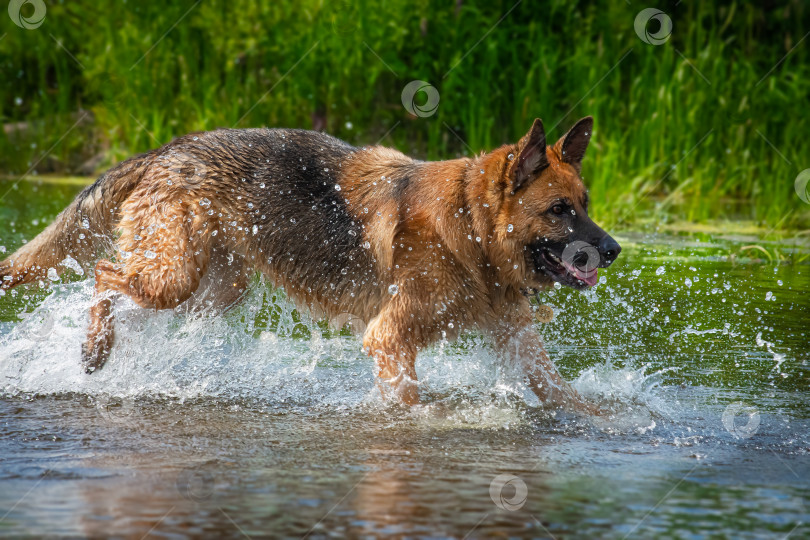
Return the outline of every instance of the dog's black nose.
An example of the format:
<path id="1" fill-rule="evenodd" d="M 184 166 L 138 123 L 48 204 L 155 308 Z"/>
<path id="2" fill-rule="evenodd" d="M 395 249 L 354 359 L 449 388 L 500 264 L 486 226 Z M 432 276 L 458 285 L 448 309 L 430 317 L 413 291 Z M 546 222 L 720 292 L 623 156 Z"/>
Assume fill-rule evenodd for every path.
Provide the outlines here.
<path id="1" fill-rule="evenodd" d="M 621 250 L 620 246 L 610 235 L 605 235 L 599 242 L 598 248 L 601 258 L 601 265 L 599 266 L 605 267 L 609 266 L 618 256 Z"/>

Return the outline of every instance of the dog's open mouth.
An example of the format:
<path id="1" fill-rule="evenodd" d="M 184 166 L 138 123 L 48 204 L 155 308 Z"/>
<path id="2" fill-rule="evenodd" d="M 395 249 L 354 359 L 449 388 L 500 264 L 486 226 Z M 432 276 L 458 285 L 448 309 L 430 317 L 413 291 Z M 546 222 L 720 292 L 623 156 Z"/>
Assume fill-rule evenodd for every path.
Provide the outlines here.
<path id="1" fill-rule="evenodd" d="M 544 246 L 532 248 L 532 255 L 536 270 L 545 274 L 555 281 L 567 286 L 577 289 L 582 289 L 595 286 L 598 280 L 598 268 L 590 268 L 586 261 L 581 261 L 576 258 L 572 261 L 568 261 L 553 252 L 552 248 Z"/>

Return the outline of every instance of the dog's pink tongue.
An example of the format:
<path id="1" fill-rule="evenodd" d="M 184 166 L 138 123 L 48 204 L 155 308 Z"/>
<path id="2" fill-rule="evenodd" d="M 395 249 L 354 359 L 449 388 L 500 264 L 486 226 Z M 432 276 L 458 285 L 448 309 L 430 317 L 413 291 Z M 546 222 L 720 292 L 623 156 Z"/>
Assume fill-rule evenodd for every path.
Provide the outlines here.
<path id="1" fill-rule="evenodd" d="M 593 287 L 598 282 L 598 269 L 596 268 L 589 270 L 583 270 L 572 264 L 566 262 L 564 264 L 569 273 L 570 273 L 590 287 Z"/>
<path id="2" fill-rule="evenodd" d="M 583 273 L 581 277 L 579 275 L 578 278 L 585 282 L 590 288 L 596 285 L 598 281 L 598 269 L 594 269 L 589 272 Z"/>

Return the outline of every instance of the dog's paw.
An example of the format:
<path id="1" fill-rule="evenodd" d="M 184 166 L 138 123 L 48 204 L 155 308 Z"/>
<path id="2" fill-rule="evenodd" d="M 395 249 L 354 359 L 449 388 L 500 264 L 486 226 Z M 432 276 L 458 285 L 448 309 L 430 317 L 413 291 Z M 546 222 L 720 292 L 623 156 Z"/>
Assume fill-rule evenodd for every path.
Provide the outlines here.
<path id="1" fill-rule="evenodd" d="M 105 342 L 108 340 L 89 340 L 83 344 L 81 353 L 82 363 L 85 373 L 91 374 L 102 368 L 109 358 L 110 350 L 110 344 Z"/>

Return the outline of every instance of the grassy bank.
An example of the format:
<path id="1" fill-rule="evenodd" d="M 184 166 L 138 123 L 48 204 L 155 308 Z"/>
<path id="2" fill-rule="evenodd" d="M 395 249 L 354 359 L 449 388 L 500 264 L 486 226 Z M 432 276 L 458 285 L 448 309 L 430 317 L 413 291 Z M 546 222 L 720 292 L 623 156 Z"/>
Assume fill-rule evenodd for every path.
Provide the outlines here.
<path id="1" fill-rule="evenodd" d="M 263 2 L 208 0 L 201 2 L 48 2 L 46 18 L 37 29 L 18 28 L 9 17 L 0 16 L 0 106 L 5 127 L 0 138 L 0 171 L 16 175 L 97 169 L 189 131 L 235 126 L 320 127 L 355 144 L 384 143 L 421 157 L 437 159 L 469 154 L 517 139 L 536 117 L 542 117 L 553 141 L 579 117 L 589 114 L 596 118 L 595 137 L 582 173 L 592 188 L 594 212 L 609 226 L 654 218 L 662 221 L 743 218 L 781 229 L 810 227 L 810 207 L 795 194 L 794 179 L 810 162 L 805 112 L 810 94 L 810 38 L 802 40 L 810 26 L 810 7 L 795 0 L 766 8 L 738 2 L 659 4 L 673 23 L 671 37 L 661 45 L 645 44 L 633 27 L 641 5 L 618 2 L 401 2 Z M 402 87 L 416 78 L 435 85 L 441 99 L 435 114 L 421 118 L 408 113 L 401 104 Z M 657 32 L 655 21 L 646 29 Z"/>

